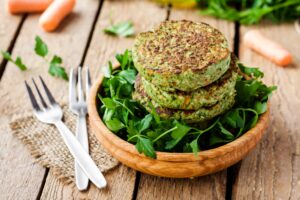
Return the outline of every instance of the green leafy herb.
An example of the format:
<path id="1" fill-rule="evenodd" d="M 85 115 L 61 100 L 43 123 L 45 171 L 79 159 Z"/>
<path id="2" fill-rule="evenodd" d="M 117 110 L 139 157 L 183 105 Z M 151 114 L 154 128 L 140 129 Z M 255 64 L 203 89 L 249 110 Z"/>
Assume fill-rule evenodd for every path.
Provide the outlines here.
<path id="1" fill-rule="evenodd" d="M 36 54 L 42 57 L 45 57 L 48 53 L 48 48 L 46 44 L 39 36 L 36 36 L 35 39 L 35 47 L 34 49 Z"/>
<path id="2" fill-rule="evenodd" d="M 50 59 L 50 63 L 47 58 L 48 52 L 48 47 L 46 43 L 38 36 L 36 36 L 35 39 L 35 47 L 34 49 L 36 54 L 41 57 L 48 63 L 49 63 L 48 73 L 53 76 L 61 78 L 67 81 L 68 81 L 68 75 L 62 65 L 62 58 L 56 55 L 53 55 L 51 61 Z"/>
<path id="3" fill-rule="evenodd" d="M 156 151 L 175 152 L 192 152 L 197 156 L 199 151 L 216 147 L 231 142 L 256 125 L 260 115 L 266 112 L 268 99 L 276 87 L 269 87 L 263 84 L 260 79 L 264 74 L 257 68 L 249 68 L 239 63 L 240 70 L 243 75 L 238 78 L 236 85 L 237 96 L 235 105 L 232 109 L 208 123 L 203 129 L 174 120 L 169 120 L 161 119 L 153 106 L 152 113 L 147 112 L 140 104 L 132 99 L 132 92 L 134 89 L 134 84 L 137 73 L 132 60 L 131 52 L 126 50 L 124 54 L 118 54 L 116 57 L 122 67 L 113 70 L 110 62 L 107 68 L 101 91 L 98 95 L 101 102 L 99 106 L 99 113 L 107 127 L 117 135 L 123 139 L 134 144 L 138 152 L 152 158 L 156 158 Z"/>
<path id="4" fill-rule="evenodd" d="M 270 20 L 274 22 L 280 22 L 291 21 L 299 18 L 300 14 L 300 4 L 299 0 L 256 0 L 252 1 L 242 0 L 197 0 L 198 3 L 202 10 L 200 12 L 201 14 L 214 16 L 220 18 L 232 21 L 237 21 L 243 24 L 249 25 L 259 23 L 262 19 L 266 19 Z"/>
<path id="5" fill-rule="evenodd" d="M 104 29 L 104 32 L 111 35 L 125 37 L 133 36 L 134 35 L 134 31 L 133 24 L 131 21 L 124 21 L 126 22 L 122 22 L 115 24 L 113 24 L 108 27 Z"/>
<path id="6" fill-rule="evenodd" d="M 22 57 L 17 57 L 15 60 L 12 58 L 10 53 L 9 52 L 1 51 L 1 53 L 4 59 L 5 59 L 10 62 L 11 62 L 17 66 L 20 70 L 25 71 L 27 68 L 25 64 L 23 62 L 21 58 Z"/>
<path id="7" fill-rule="evenodd" d="M 65 79 L 63 80 L 68 80 L 68 76 L 66 72 L 65 73 L 65 69 L 61 66 L 62 62 L 62 60 L 59 56 L 55 55 L 54 56 L 50 62 L 50 65 L 48 70 L 49 74 L 51 74 L 53 76 L 59 77 Z"/>

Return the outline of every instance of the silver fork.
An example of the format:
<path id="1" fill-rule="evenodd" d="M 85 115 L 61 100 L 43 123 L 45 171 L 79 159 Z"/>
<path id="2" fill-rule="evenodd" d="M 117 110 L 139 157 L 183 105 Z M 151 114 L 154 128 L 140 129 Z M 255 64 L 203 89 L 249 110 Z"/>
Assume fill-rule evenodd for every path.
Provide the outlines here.
<path id="1" fill-rule="evenodd" d="M 85 83 L 86 89 L 86 95 L 84 93 L 82 83 L 82 67 L 77 67 L 77 78 L 76 75 L 76 69 L 72 68 L 70 73 L 69 92 L 69 107 L 72 112 L 78 116 L 77 122 L 76 133 L 76 137 L 79 142 L 88 154 L 89 151 L 88 138 L 86 122 L 87 108 L 87 97 L 89 93 L 89 90 L 91 86 L 91 82 L 89 70 L 87 67 L 85 71 L 86 76 L 85 80 L 86 84 Z M 77 188 L 80 190 L 85 190 L 88 186 L 89 179 L 82 170 L 77 162 L 75 162 L 75 176 Z M 76 93 L 76 83 L 77 85 L 77 96 Z"/>
<path id="2" fill-rule="evenodd" d="M 48 102 L 47 104 L 37 85 L 33 78 L 33 83 L 36 89 L 38 95 L 41 102 L 42 106 L 37 102 L 36 98 L 33 93 L 31 88 L 25 80 L 26 87 L 34 112 L 34 113 L 39 120 L 45 123 L 52 124 L 56 126 L 60 133 L 62 137 L 70 152 L 78 163 L 81 168 L 87 176 L 97 187 L 102 188 L 106 186 L 106 181 L 104 177 L 94 162 L 89 155 L 77 140 L 73 134 L 62 121 L 63 114 L 62 110 L 53 97 L 45 83 L 41 77 L 39 77 L 43 88 L 48 98 Z"/>

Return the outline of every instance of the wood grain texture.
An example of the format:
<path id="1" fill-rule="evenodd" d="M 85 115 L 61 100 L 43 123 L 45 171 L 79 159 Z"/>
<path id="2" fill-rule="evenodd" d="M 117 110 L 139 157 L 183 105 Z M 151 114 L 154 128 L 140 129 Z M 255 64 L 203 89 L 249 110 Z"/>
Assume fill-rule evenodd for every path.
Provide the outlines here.
<path id="1" fill-rule="evenodd" d="M 79 192 L 75 185 L 73 184 L 68 185 L 64 185 L 58 181 L 53 175 L 48 177 L 41 198 L 42 200 L 47 199 L 51 200 L 53 199 L 57 200 L 62 199 L 62 200 L 67 199 L 80 199 L 91 200 L 98 199 L 109 200 L 132 199 L 135 177 L 135 172 L 127 167 L 121 165 L 118 167 L 106 173 L 105 172 L 105 177 L 109 185 L 104 189 L 99 190 L 91 183 L 87 191 L 83 192 Z"/>
<path id="2" fill-rule="evenodd" d="M 0 50 L 4 50 L 6 51 L 10 45 L 15 35 L 17 29 L 21 22 L 23 16 L 21 15 L 13 15 L 9 14 L 6 10 L 6 8 L 4 5 L 6 4 L 6 0 L 0 0 L 0 22 L 1 20 L 0 27 Z M 2 56 L 0 56 L 0 64 L 2 61 Z"/>
<path id="3" fill-rule="evenodd" d="M 290 199 L 295 200 L 300 198 L 300 126 L 299 119 L 300 121 L 300 92 L 299 94 L 300 77 L 300 49 L 299 42 L 300 36 L 295 30 L 293 24 L 273 25 L 264 24 L 259 27 L 241 27 L 241 38 L 247 30 L 254 28 L 258 28 L 268 37 L 280 43 L 288 49 L 294 56 L 294 64 L 285 68 L 280 67 L 273 64 L 261 56 L 245 47 L 242 41 L 240 45 L 240 57 L 241 61 L 250 66 L 259 66 L 265 73 L 264 81 L 270 85 L 277 85 L 278 89 L 273 96 L 271 100 L 271 124 L 265 137 L 261 144 L 246 159 L 242 161 L 240 170 L 235 184 L 233 188 L 233 199 Z"/>
<path id="4" fill-rule="evenodd" d="M 213 176 L 207 176 L 199 178 L 187 179 L 173 179 L 156 177 L 148 175 L 142 174 L 139 185 L 137 199 L 140 200 L 161 199 L 168 200 L 181 199 L 187 200 L 210 199 L 224 199 L 224 195 L 226 188 L 226 179 L 224 179 L 224 175 L 226 178 L 226 170 L 223 171 Z"/>
<path id="5" fill-rule="evenodd" d="M 22 72 L 15 66 L 10 63 L 8 63 L 0 83 L 0 114 L 1 112 L 0 124 L 4 126 L 1 130 L 0 150 L 0 175 L 1 179 L 0 186 L 0 199 L 36 199 L 40 190 L 45 173 L 45 169 L 33 163 L 33 159 L 29 155 L 25 146 L 18 141 L 16 137 L 12 136 L 7 125 L 12 114 L 21 113 L 30 108 L 29 100 L 25 92 L 24 81 L 40 75 L 45 79 L 54 95 L 59 102 L 67 99 L 68 82 L 52 77 L 47 73 L 48 65 L 39 57 L 34 54 L 34 41 L 35 35 L 40 35 L 48 45 L 51 52 L 61 56 L 64 60 L 64 65 L 67 69 L 74 66 L 78 65 L 81 61 L 97 8 L 100 2 L 97 0 L 78 0 L 75 10 L 61 25 L 57 31 L 51 34 L 45 33 L 39 28 L 38 23 L 39 15 L 29 15 L 25 21 L 18 37 L 12 53 L 14 57 L 21 56 L 29 68 L 26 72 Z"/>
<path id="6" fill-rule="evenodd" d="M 155 186 L 149 187 L 146 185 L 150 182 L 141 174 L 141 183 L 138 192 L 138 199 L 150 199 L 154 196 L 155 197 L 160 197 L 163 199 L 169 198 L 168 194 L 175 199 L 182 196 L 185 192 L 185 199 L 225 199 L 226 187 L 226 170 L 225 170 L 214 175 L 210 175 L 206 177 L 202 177 L 191 180 L 188 179 L 182 180 L 164 179 L 163 183 L 164 187 L 161 187 L 159 183 Z M 212 18 L 204 17 L 200 16 L 197 11 L 172 9 L 170 15 L 170 19 L 186 19 L 194 21 L 203 21 L 210 24 L 219 29 L 224 33 L 227 38 L 232 50 L 233 48 L 234 28 L 234 24 Z M 198 190 L 190 191 L 194 186 L 198 186 Z M 156 177 L 152 179 L 162 179 Z M 173 188 L 183 188 L 178 190 Z M 151 180 L 155 182 L 157 181 Z"/>
<path id="7" fill-rule="evenodd" d="M 120 38 L 107 35 L 103 33 L 103 29 L 107 27 L 112 19 L 116 22 L 120 22 L 125 20 L 129 20 L 133 21 L 136 33 L 147 30 L 164 19 L 166 15 L 166 9 L 157 6 L 149 1 L 131 0 L 120 0 L 118 1 L 104 1 L 99 17 L 97 21 L 91 42 L 84 62 L 84 66 L 89 66 L 92 78 L 94 80 L 99 77 L 101 72 L 101 67 L 107 65 L 109 60 L 113 60 L 116 53 L 122 53 L 126 48 L 130 48 L 133 42 L 133 38 Z M 87 192 L 79 193 L 74 186 L 64 186 L 51 176 L 51 180 L 47 180 L 42 196 L 42 199 L 117 199 L 115 200 L 124 199 L 132 199 L 135 184 L 136 172 L 133 170 L 121 165 L 105 175 L 108 183 L 108 188 L 101 190 L 92 185 Z"/>

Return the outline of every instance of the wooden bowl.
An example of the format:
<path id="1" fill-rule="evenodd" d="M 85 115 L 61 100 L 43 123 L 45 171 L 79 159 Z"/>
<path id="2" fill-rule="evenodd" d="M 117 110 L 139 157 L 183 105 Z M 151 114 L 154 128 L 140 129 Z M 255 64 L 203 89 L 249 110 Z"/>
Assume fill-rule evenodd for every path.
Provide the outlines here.
<path id="1" fill-rule="evenodd" d="M 197 157 L 192 153 L 177 153 L 157 152 L 157 159 L 152 159 L 147 157 L 142 154 L 139 154 L 134 145 L 120 138 L 110 131 L 103 122 L 98 114 L 97 95 L 104 77 L 101 75 L 97 81 L 94 84 L 91 90 L 88 107 L 89 117 L 93 132 L 101 143 L 111 155 L 125 165 L 139 171 L 156 176 L 178 178 L 183 178 L 201 176 L 213 173 L 224 169 L 236 163 L 246 156 L 256 145 L 261 139 L 267 126 L 269 118 L 269 110 L 260 117 L 256 126 L 234 141 L 219 147 L 212 149 L 199 152 L 199 156 Z"/>

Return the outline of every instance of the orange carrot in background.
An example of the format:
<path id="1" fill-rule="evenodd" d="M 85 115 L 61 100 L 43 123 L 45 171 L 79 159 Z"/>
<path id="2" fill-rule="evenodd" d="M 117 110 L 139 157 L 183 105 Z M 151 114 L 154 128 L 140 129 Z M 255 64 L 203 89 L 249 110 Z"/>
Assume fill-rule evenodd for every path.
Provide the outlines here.
<path id="1" fill-rule="evenodd" d="M 279 44 L 271 40 L 263 35 L 260 31 L 256 30 L 250 30 L 252 31 L 248 31 L 244 36 L 244 39 L 245 45 L 264 56 L 266 58 L 277 64 L 277 65 L 284 66 L 291 64 L 292 60 L 292 55 L 284 48 Z"/>
<path id="2" fill-rule="evenodd" d="M 50 32 L 55 30 L 63 19 L 72 11 L 75 5 L 76 1 L 77 0 L 55 0 L 46 10 L 41 16 L 39 20 L 39 23 L 42 28 L 46 31 Z"/>
<path id="3" fill-rule="evenodd" d="M 45 10 L 51 4 L 53 0 L 7 0 L 6 3 L 7 10 L 12 14 L 24 13 L 41 12 Z"/>

